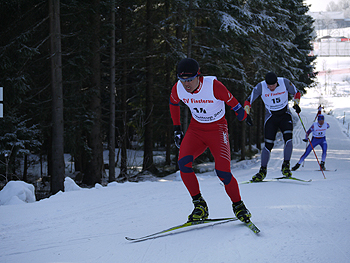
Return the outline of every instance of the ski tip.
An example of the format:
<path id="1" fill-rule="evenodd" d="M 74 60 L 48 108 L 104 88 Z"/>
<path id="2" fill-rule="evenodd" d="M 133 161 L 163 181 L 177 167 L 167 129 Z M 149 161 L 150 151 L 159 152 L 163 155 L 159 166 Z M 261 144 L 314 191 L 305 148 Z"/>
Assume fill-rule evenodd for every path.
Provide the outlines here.
<path id="1" fill-rule="evenodd" d="M 244 181 L 238 183 L 240 184 L 247 184 L 251 183 L 251 180 L 247 180 L 249 181 Z"/>
<path id="2" fill-rule="evenodd" d="M 135 238 L 125 237 L 126 240 L 131 241 L 135 241 L 136 239 Z"/>
<path id="3" fill-rule="evenodd" d="M 252 184 L 266 182 L 273 181 L 273 179 L 265 179 L 261 181 L 255 181 L 251 180 L 239 182 L 239 184 L 249 184 L 254 183 Z"/>
<path id="4" fill-rule="evenodd" d="M 283 177 L 285 176 L 281 177 L 275 178 L 277 180 L 281 180 L 285 179 L 298 181 L 303 182 L 311 182 L 312 180 L 313 179 L 305 180 L 294 177 L 290 176 L 292 177 Z"/>

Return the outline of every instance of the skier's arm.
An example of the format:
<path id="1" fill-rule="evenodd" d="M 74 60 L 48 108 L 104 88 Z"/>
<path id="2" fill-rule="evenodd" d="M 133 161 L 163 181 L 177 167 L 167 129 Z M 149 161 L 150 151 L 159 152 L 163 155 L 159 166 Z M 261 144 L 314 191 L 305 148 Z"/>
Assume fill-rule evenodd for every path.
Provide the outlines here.
<path id="1" fill-rule="evenodd" d="M 216 99 L 224 101 L 232 110 L 234 110 L 237 117 L 239 121 L 246 119 L 247 115 L 240 103 L 238 101 L 227 89 L 220 81 L 216 80 L 214 80 L 213 85 L 214 95 Z"/>
<path id="2" fill-rule="evenodd" d="M 312 124 L 312 125 L 308 130 L 306 133 L 305 138 L 307 140 L 309 135 L 314 129 L 314 124 Z"/>
<path id="3" fill-rule="evenodd" d="M 250 112 L 251 105 L 260 95 L 261 97 L 262 91 L 262 83 L 260 82 L 254 87 L 252 92 L 248 97 L 244 103 L 244 108 L 247 114 L 251 113 Z"/>
<path id="4" fill-rule="evenodd" d="M 294 103 L 299 105 L 300 101 L 301 94 L 300 93 L 296 88 L 293 83 L 289 80 L 285 78 L 283 78 L 284 83 L 288 92 L 293 95 L 294 95 Z"/>
<path id="5" fill-rule="evenodd" d="M 299 106 L 301 94 L 300 93 L 296 88 L 293 83 L 289 80 L 285 78 L 283 78 L 283 80 L 287 90 L 289 93 L 294 95 L 294 103 L 293 107 L 298 114 L 302 111 L 301 110 Z"/>
<path id="6" fill-rule="evenodd" d="M 179 104 L 180 100 L 178 97 L 177 92 L 177 84 L 175 84 L 172 89 L 171 95 L 170 96 L 169 105 L 171 116 L 173 122 L 174 138 L 175 144 L 177 148 L 180 148 L 181 143 L 184 136 L 184 135 L 181 128 L 180 115 L 180 108 Z"/>
<path id="7" fill-rule="evenodd" d="M 178 98 L 177 91 L 177 84 L 175 84 L 172 89 L 171 95 L 170 96 L 169 105 L 171 116 L 173 123 L 174 126 L 179 126 L 181 125 L 180 118 L 180 104 L 179 106 L 180 99 Z"/>

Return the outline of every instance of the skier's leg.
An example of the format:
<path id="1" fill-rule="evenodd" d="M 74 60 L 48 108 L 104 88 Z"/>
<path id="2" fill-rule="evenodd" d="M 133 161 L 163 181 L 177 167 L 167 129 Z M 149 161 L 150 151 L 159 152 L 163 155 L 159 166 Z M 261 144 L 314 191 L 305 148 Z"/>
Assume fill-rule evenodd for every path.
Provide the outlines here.
<path id="1" fill-rule="evenodd" d="M 231 161 L 230 146 L 228 138 L 228 132 L 227 125 L 221 124 L 214 130 L 208 132 L 205 143 L 207 144 L 214 158 L 215 162 L 215 167 L 216 173 L 219 178 L 223 183 L 227 194 L 230 198 L 232 202 L 236 202 L 241 201 L 241 198 L 237 180 L 233 176 L 231 172 Z"/>
<path id="2" fill-rule="evenodd" d="M 284 144 L 285 142 L 284 149 L 284 161 L 285 161 L 289 162 L 292 154 L 293 148 L 293 139 L 292 141 L 293 133 L 293 125 L 291 115 L 287 113 L 284 114 L 279 126 L 280 129 L 283 134 Z"/>
<path id="3" fill-rule="evenodd" d="M 200 194 L 200 190 L 198 180 L 193 170 L 192 166 L 193 162 L 207 147 L 200 139 L 198 134 L 189 127 L 181 143 L 179 154 L 178 163 L 182 180 L 186 187 L 192 197 Z"/>
<path id="4" fill-rule="evenodd" d="M 322 162 L 324 163 L 326 158 L 327 152 L 327 148 L 328 148 L 326 139 L 324 137 L 324 139 L 323 143 L 320 144 L 322 149 Z"/>
<path id="5" fill-rule="evenodd" d="M 237 181 L 231 172 L 231 168 L 230 166 L 231 162 L 230 151 L 230 147 L 228 139 L 227 125 L 220 125 L 218 131 L 211 133 L 210 138 L 206 142 L 215 160 L 215 167 L 217 175 L 223 183 L 225 187 L 225 191 L 230 198 L 232 202 L 233 211 L 236 217 L 243 222 L 247 222 L 250 220 L 251 214 L 241 199 L 240 193 Z"/>

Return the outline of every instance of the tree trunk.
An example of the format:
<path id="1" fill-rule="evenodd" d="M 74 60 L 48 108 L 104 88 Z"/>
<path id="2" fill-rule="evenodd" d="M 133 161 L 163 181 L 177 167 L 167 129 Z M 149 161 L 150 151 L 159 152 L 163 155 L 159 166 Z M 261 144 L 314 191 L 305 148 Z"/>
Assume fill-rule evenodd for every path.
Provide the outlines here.
<path id="1" fill-rule="evenodd" d="M 146 63 L 147 72 L 146 74 L 147 78 L 146 91 L 146 101 L 145 116 L 144 149 L 143 170 L 147 170 L 153 173 L 156 173 L 156 168 L 153 162 L 153 126 L 153 90 L 153 61 L 152 57 L 153 47 L 153 35 L 152 12 L 152 0 L 147 0 L 146 7 L 146 21 L 147 25 L 146 48 L 147 52 Z"/>
<path id="2" fill-rule="evenodd" d="M 191 58 L 192 48 L 192 29 L 193 25 L 192 10 L 192 0 L 189 0 L 189 8 L 188 13 L 189 11 L 188 20 L 188 36 L 187 53 L 187 57 L 190 58 Z M 183 131 L 186 132 L 189 125 L 189 122 L 191 117 L 189 108 L 186 106 L 184 110 L 185 111 L 184 114 Z"/>
<path id="3" fill-rule="evenodd" d="M 127 142 L 128 138 L 127 127 L 127 102 L 126 104 L 127 96 L 127 52 L 124 52 L 125 56 L 123 59 L 122 66 L 123 68 L 122 75 L 121 100 L 120 104 L 121 104 L 122 121 L 121 134 L 119 138 L 119 143 L 121 158 L 120 157 L 121 162 L 120 167 L 120 173 L 118 177 L 118 182 L 123 182 L 127 180 Z M 121 10 L 121 32 L 122 44 L 126 49 L 127 43 L 126 20 L 126 14 L 125 10 Z"/>
<path id="4" fill-rule="evenodd" d="M 52 96 L 52 154 L 51 158 L 52 163 L 51 184 L 51 193 L 54 194 L 60 191 L 64 191 L 65 164 L 64 161 L 64 130 L 63 107 L 63 98 L 62 75 L 61 41 L 60 22 L 60 0 L 49 0 L 50 16 L 51 50 L 51 74 Z"/>
<path id="5" fill-rule="evenodd" d="M 121 128 L 122 135 L 120 139 L 121 155 L 121 160 L 119 180 L 127 180 L 127 152 L 128 136 L 127 115 L 127 101 L 126 103 L 127 97 L 127 62 L 125 59 L 123 62 L 123 69 L 122 84 L 123 82 L 121 100 L 122 100 L 121 104 L 122 120 L 122 130 Z"/>
<path id="6" fill-rule="evenodd" d="M 116 45 L 115 36 L 115 1 L 113 0 L 111 2 L 111 22 L 113 26 L 111 30 L 110 55 L 110 112 L 109 135 L 109 182 L 115 181 L 115 124 L 115 100 L 116 95 L 115 78 L 115 43 Z"/>
<path id="7" fill-rule="evenodd" d="M 91 100 L 90 108 L 94 115 L 93 118 L 93 122 L 91 130 L 88 136 L 88 144 L 91 149 L 91 158 L 88 163 L 84 172 L 84 178 L 83 183 L 89 185 L 93 185 L 96 183 L 101 183 L 103 168 L 103 152 L 101 130 L 101 95 L 100 64 L 101 66 L 100 57 L 100 40 L 99 42 L 100 34 L 100 0 L 93 0 L 93 10 L 95 10 L 92 16 L 91 22 L 91 26 L 94 30 L 93 29 L 92 42 L 92 50 L 93 54 L 92 61 L 92 71 L 91 88 L 94 95 Z"/>
<path id="8" fill-rule="evenodd" d="M 177 12 L 176 19 L 177 22 L 175 27 L 176 29 L 176 38 L 181 44 L 183 36 L 183 31 L 184 25 L 183 27 L 182 5 L 179 3 L 178 3 L 176 8 Z M 178 162 L 178 156 L 179 152 L 177 148 L 174 160 L 175 162 L 175 169 L 177 170 L 179 169 Z M 183 123 L 183 127 L 184 133 L 186 130 L 184 125 L 184 121 Z M 173 136 L 173 129 L 171 126 L 171 133 Z M 180 108 L 181 111 L 181 106 Z M 179 104 L 181 105 L 181 103 Z M 187 106 L 186 107 L 187 109 Z"/>
<path id="9" fill-rule="evenodd" d="M 173 127 L 171 118 L 170 114 L 170 110 L 168 110 L 166 116 L 167 116 L 166 121 L 166 139 L 165 143 L 166 147 L 166 159 L 165 161 L 167 165 L 170 165 L 171 161 L 171 150 L 173 131 Z M 170 81 L 171 68 L 172 68 L 170 60 L 167 56 L 166 58 L 164 68 L 165 66 L 165 81 L 166 87 L 169 87 L 169 95 L 172 86 L 171 79 Z M 169 18 L 170 9 L 170 5 L 169 1 L 165 1 L 165 12 L 166 18 Z M 165 49 L 166 54 L 170 54 L 171 50 L 170 46 L 168 42 L 166 42 Z M 166 29 L 167 35 L 171 35 L 170 29 L 168 26 Z"/>

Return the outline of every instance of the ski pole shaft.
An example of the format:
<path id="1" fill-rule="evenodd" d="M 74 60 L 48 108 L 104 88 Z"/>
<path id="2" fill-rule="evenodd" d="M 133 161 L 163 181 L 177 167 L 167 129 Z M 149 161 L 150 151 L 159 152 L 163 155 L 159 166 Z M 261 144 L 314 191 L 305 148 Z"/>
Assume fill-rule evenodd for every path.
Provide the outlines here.
<path id="1" fill-rule="evenodd" d="M 305 152 L 307 148 L 307 146 L 308 145 L 306 141 Z M 302 167 L 304 167 L 305 159 L 303 161 Z"/>
<path id="2" fill-rule="evenodd" d="M 323 175 L 324 179 L 326 179 L 325 175 L 319 161 L 313 146 L 310 139 L 308 137 L 308 140 L 313 151 L 317 161 L 319 165 L 321 171 Z M 307 132 L 304 125 L 302 120 L 298 112 L 297 114 L 302 125 L 305 132 L 306 134 Z"/>

